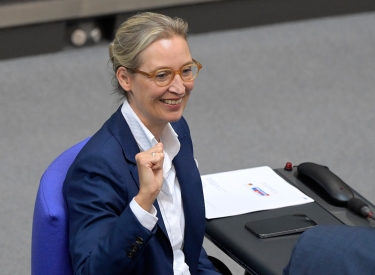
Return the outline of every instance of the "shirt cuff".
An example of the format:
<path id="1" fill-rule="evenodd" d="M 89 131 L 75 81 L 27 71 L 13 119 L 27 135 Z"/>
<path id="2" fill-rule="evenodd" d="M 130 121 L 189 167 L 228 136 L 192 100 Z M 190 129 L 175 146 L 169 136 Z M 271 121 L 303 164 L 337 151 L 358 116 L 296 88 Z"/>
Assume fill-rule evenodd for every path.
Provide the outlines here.
<path id="1" fill-rule="evenodd" d="M 156 208 L 153 206 L 152 207 L 150 211 L 150 212 L 145 211 L 142 207 L 140 207 L 134 198 L 133 198 L 129 205 L 133 213 L 141 224 L 150 231 L 154 228 L 158 220 L 156 216 L 157 212 Z"/>

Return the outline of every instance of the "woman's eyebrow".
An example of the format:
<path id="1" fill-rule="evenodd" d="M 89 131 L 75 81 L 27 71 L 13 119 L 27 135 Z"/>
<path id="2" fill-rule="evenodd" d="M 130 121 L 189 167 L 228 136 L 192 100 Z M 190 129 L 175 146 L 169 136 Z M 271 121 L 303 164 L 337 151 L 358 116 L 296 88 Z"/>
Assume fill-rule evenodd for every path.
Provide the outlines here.
<path id="1" fill-rule="evenodd" d="M 158 70 L 165 69 L 169 69 L 173 70 L 173 69 L 167 66 L 159 66 L 157 67 L 153 70 L 151 71 L 154 72 Z M 179 69 L 185 66 L 194 64 L 195 63 L 191 60 L 192 61 L 189 61 L 183 64 Z"/>

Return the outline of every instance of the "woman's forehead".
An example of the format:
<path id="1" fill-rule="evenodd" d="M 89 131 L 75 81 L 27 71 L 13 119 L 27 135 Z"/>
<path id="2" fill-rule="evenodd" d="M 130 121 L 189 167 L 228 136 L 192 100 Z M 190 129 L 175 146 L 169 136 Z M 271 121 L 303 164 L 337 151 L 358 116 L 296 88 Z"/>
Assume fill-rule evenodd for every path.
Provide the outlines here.
<path id="1" fill-rule="evenodd" d="M 168 38 L 160 39 L 154 42 L 147 47 L 141 54 L 141 61 L 142 59 L 141 67 L 144 68 L 154 69 L 158 67 L 172 67 L 177 69 L 179 68 L 188 62 L 191 62 L 191 56 L 189 47 L 186 40 L 181 37 L 174 37 Z"/>

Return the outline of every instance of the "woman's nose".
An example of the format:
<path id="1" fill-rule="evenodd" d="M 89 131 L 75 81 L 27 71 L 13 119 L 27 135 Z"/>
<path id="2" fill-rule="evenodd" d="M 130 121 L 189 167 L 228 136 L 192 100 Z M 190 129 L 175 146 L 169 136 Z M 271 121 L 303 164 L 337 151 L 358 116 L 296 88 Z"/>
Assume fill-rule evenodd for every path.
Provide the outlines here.
<path id="1" fill-rule="evenodd" d="M 185 93 L 185 88 L 184 83 L 180 75 L 178 74 L 177 73 L 174 77 L 173 81 L 171 82 L 169 90 L 177 94 L 181 94 Z"/>

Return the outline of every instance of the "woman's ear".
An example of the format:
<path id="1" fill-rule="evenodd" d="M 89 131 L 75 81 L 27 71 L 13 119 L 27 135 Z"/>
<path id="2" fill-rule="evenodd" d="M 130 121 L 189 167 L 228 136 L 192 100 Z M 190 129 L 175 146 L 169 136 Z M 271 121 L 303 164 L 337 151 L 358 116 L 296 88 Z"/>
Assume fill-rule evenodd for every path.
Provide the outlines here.
<path id="1" fill-rule="evenodd" d="M 124 67 L 119 67 L 116 72 L 116 77 L 121 87 L 126 91 L 131 91 L 132 82 L 131 73 Z"/>

